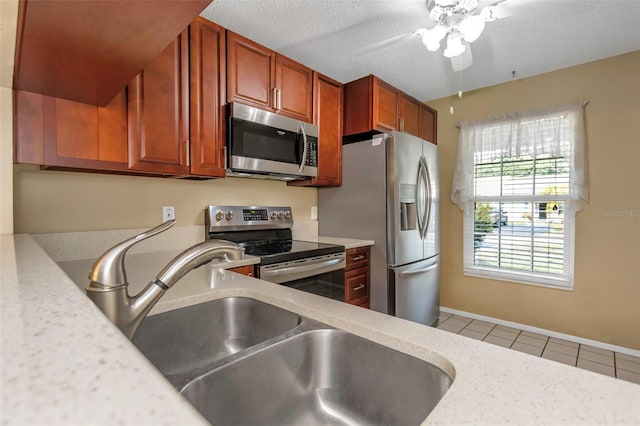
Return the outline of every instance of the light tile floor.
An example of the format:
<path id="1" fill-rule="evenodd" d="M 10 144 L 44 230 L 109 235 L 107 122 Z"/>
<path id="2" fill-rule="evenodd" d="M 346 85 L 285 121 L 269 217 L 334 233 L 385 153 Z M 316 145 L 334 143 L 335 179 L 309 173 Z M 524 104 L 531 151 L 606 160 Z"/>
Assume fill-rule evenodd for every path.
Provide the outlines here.
<path id="1" fill-rule="evenodd" d="M 514 350 L 585 369 L 635 383 L 640 384 L 640 358 L 573 342 L 544 335 L 473 319 L 458 315 L 441 312 L 437 328 Z"/>

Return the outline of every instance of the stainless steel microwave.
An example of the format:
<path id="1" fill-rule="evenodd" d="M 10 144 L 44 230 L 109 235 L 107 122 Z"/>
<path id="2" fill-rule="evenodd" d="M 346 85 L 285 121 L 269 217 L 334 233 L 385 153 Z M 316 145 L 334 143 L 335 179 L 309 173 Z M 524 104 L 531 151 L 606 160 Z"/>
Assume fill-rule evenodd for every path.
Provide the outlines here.
<path id="1" fill-rule="evenodd" d="M 228 141 L 227 139 L 228 166 L 227 175 L 236 176 L 252 176 L 256 174 L 265 177 L 286 180 L 305 179 L 311 177 L 317 177 L 318 155 L 318 126 L 241 104 L 231 102 L 229 106 Z"/>

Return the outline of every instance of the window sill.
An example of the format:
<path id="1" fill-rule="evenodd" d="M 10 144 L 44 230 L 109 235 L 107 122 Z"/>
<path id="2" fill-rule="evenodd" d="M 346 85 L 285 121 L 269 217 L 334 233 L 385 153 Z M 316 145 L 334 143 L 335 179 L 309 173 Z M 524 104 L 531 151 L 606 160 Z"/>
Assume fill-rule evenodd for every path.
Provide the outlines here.
<path id="1" fill-rule="evenodd" d="M 475 267 L 464 267 L 464 275 L 503 281 L 519 284 L 531 285 L 568 291 L 573 291 L 573 283 L 571 278 L 560 278 L 553 276 L 538 275 L 534 276 L 530 274 L 513 271 L 501 271 L 489 268 Z"/>

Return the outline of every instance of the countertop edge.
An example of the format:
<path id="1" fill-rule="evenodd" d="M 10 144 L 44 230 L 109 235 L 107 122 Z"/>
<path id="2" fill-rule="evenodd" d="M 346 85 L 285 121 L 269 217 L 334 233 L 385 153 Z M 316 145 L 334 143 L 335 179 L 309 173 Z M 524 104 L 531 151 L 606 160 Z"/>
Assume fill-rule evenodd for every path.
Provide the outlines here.
<path id="1" fill-rule="evenodd" d="M 345 246 L 345 249 L 351 249 L 363 247 L 372 246 L 376 243 L 372 240 L 365 240 L 337 237 L 321 236 L 317 236 L 317 242 L 321 243 L 342 245 Z"/>
<path id="2" fill-rule="evenodd" d="M 1 237 L 1 341 L 3 349 L 1 364 L 3 423 L 10 424 L 120 423 L 133 425 L 155 423 L 207 424 L 116 328 L 105 318 L 29 235 Z M 278 306 L 436 364 L 454 378 L 452 386 L 423 424 L 636 424 L 640 418 L 640 385 L 575 368 L 357 307 L 208 266 L 192 271 L 176 286 L 181 292 L 156 304 L 156 313 L 228 296 L 247 296 Z"/>

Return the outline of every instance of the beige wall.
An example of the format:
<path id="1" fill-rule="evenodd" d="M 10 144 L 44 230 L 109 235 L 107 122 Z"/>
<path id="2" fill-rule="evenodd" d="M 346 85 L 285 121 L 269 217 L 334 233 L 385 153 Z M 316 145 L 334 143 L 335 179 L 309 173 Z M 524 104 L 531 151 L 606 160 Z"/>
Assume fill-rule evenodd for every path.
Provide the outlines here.
<path id="1" fill-rule="evenodd" d="M 13 234 L 13 207 L 12 184 L 13 135 L 12 93 L 10 89 L 12 85 L 16 28 L 18 4 L 18 0 L 0 0 L 0 7 L 0 234 Z"/>
<path id="2" fill-rule="evenodd" d="M 203 181 L 183 180 L 164 178 L 113 175 L 41 170 L 36 166 L 16 165 L 14 169 L 14 220 L 16 233 L 43 233 L 94 230 L 121 229 L 150 227 L 162 221 L 162 206 L 175 206 L 177 225 L 204 224 L 203 208 L 210 204 L 233 205 L 266 205 L 291 206 L 295 221 L 310 220 L 311 206 L 317 206 L 317 190 L 313 188 L 303 188 L 287 187 L 284 182 L 237 178 L 229 178 Z"/>
<path id="3" fill-rule="evenodd" d="M 534 326 L 640 350 L 640 196 L 640 67 L 640 51 L 628 54 L 466 93 L 462 99 L 453 98 L 455 115 L 448 114 L 451 98 L 436 100 L 428 103 L 439 111 L 438 134 L 442 198 L 441 209 L 441 302 L 443 306 Z M 462 213 L 450 200 L 458 134 L 455 123 L 511 112 L 523 111 L 576 102 L 580 100 L 590 101 L 585 111 L 590 180 L 590 203 L 576 216 L 576 243 L 574 291 L 565 291 L 478 278 L 463 275 Z M 620 217 L 606 215 L 612 211 L 627 211 L 631 214 Z"/>

